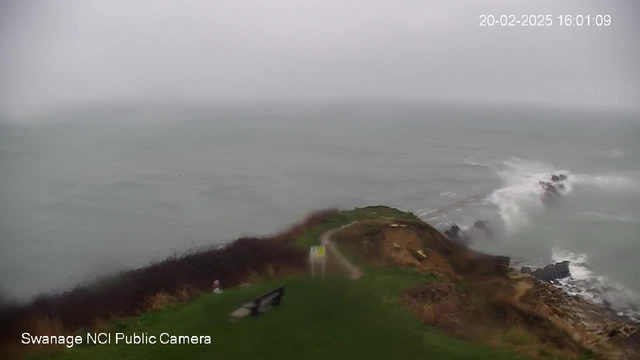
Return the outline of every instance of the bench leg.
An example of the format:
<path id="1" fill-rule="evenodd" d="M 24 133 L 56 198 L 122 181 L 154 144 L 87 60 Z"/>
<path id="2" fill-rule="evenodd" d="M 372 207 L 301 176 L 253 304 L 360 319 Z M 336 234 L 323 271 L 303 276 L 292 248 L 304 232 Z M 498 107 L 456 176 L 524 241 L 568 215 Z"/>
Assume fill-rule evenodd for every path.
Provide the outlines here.
<path id="1" fill-rule="evenodd" d="M 260 302 L 258 300 L 254 300 L 253 306 L 251 310 L 251 315 L 255 315 L 253 316 L 259 315 L 260 306 Z"/>

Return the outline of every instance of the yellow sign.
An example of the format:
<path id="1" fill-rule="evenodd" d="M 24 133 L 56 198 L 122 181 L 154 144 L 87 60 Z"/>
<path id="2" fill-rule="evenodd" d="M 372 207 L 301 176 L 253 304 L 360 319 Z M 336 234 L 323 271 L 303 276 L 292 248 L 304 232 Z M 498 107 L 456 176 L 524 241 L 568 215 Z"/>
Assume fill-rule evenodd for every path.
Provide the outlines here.
<path id="1" fill-rule="evenodd" d="M 325 246 L 311 246 L 310 251 L 311 258 L 312 257 L 324 257 L 325 255 Z"/>
<path id="2" fill-rule="evenodd" d="M 314 269 L 314 265 L 320 264 L 322 269 L 322 277 L 324 280 L 325 268 L 326 258 L 325 253 L 326 255 L 325 245 L 319 246 L 311 246 L 309 254 L 309 261 L 312 279 L 315 274 Z"/>

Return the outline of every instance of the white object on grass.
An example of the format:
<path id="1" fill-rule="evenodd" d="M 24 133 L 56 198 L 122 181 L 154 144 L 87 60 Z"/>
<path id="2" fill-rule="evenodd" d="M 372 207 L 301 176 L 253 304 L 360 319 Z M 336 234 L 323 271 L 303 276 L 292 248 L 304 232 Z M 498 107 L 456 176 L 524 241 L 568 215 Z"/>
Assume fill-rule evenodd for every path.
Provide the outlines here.
<path id="1" fill-rule="evenodd" d="M 218 279 L 216 279 L 215 281 L 214 279 L 213 288 L 214 286 L 213 293 L 215 294 L 219 294 L 223 292 L 220 287 L 220 283 Z"/>

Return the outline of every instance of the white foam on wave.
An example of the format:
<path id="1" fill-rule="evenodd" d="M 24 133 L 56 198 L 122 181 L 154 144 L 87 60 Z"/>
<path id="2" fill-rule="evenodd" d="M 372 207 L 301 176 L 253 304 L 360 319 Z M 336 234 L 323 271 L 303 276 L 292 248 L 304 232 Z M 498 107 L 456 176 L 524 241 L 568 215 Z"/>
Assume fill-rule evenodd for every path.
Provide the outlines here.
<path id="1" fill-rule="evenodd" d="M 419 213 L 418 216 L 418 217 L 422 217 L 421 218 L 434 213 L 439 209 L 432 209 L 424 212 Z"/>
<path id="2" fill-rule="evenodd" d="M 588 257 L 584 254 L 577 254 L 567 251 L 556 248 L 552 248 L 552 259 L 554 263 L 556 262 L 569 261 L 570 263 L 569 268 L 573 278 L 579 280 L 583 280 L 588 279 L 593 277 L 593 273 L 587 266 Z"/>
<path id="3" fill-rule="evenodd" d="M 567 174 L 567 179 L 561 182 L 566 188 L 560 192 L 566 196 L 573 195 L 574 189 L 578 188 L 593 191 L 615 191 L 628 192 L 640 189 L 636 181 L 637 177 L 629 177 L 618 174 L 575 174 L 565 169 L 560 169 L 543 162 L 512 158 L 503 162 L 503 167 L 493 168 L 503 181 L 503 186 L 490 194 L 488 198 L 497 210 L 507 233 L 514 233 L 525 227 L 530 226 L 536 214 L 545 210 L 543 199 L 544 192 L 538 181 L 550 182 L 552 174 Z M 571 278 L 561 280 L 558 284 L 568 292 L 604 306 L 632 319 L 640 322 L 640 313 L 638 309 L 640 297 L 632 291 L 606 277 L 595 274 L 588 264 L 588 257 L 584 254 L 578 254 L 555 248 L 552 252 L 553 262 L 570 261 Z M 638 217 L 625 214 L 609 214 L 589 212 L 583 212 L 578 215 L 597 219 L 623 221 L 640 221 Z"/>
<path id="4" fill-rule="evenodd" d="M 582 211 L 579 215 L 584 218 L 592 220 L 617 221 L 627 223 L 636 223 L 640 221 L 640 219 L 637 215 L 629 214 L 614 214 L 586 211 Z"/>
<path id="5" fill-rule="evenodd" d="M 605 306 L 615 312 L 620 316 L 624 316 L 636 322 L 640 321 L 640 311 L 638 311 L 638 305 L 640 302 L 640 296 L 632 291 L 604 276 L 596 276 L 588 266 L 588 257 L 584 254 L 576 254 L 572 252 L 556 248 L 552 248 L 552 260 L 555 262 L 570 261 L 569 270 L 570 268 L 571 278 L 560 279 L 557 284 L 565 290 L 568 294 L 579 296 L 593 303 Z"/>
<path id="6" fill-rule="evenodd" d="M 504 186 L 491 194 L 489 198 L 498 208 L 498 213 L 503 221 L 507 231 L 512 232 L 531 224 L 531 216 L 545 208 L 541 198 L 545 191 L 540 187 L 539 181 L 549 181 L 552 174 L 566 174 L 568 179 L 562 182 L 565 188 L 560 192 L 564 195 L 571 194 L 576 186 L 585 187 L 594 187 L 599 190 L 614 191 L 640 191 L 640 187 L 635 178 L 619 175 L 602 175 L 574 174 L 565 169 L 558 169 L 547 163 L 516 158 L 511 158 L 503 162 L 503 167 L 495 172 L 503 179 Z M 617 221 L 636 221 L 636 219 L 617 217 Z"/>
<path id="7" fill-rule="evenodd" d="M 489 165 L 477 162 L 473 160 L 477 156 L 473 155 L 464 159 L 464 163 L 470 165 L 484 167 L 490 167 Z"/>
<path id="8" fill-rule="evenodd" d="M 498 208 L 498 212 L 508 232 L 513 232 L 520 228 L 531 224 L 531 215 L 543 210 L 543 203 L 541 197 L 544 192 L 538 181 L 549 181 L 552 174 L 568 174 L 568 180 L 562 183 L 566 186 L 562 193 L 567 194 L 571 192 L 573 188 L 571 180 L 571 176 L 567 170 L 557 169 L 550 165 L 541 162 L 525 160 L 517 158 L 512 158 L 503 162 L 504 168 L 496 172 L 502 179 L 505 186 L 491 193 L 490 199 Z"/>
<path id="9" fill-rule="evenodd" d="M 593 191 L 623 191 L 640 190 L 636 181 L 640 176 L 629 173 L 630 177 L 619 174 L 592 175 L 588 174 L 574 174 L 565 169 L 560 169 L 543 162 L 512 158 L 503 162 L 499 168 L 475 162 L 472 156 L 463 161 L 469 165 L 486 166 L 495 171 L 502 180 L 503 186 L 486 196 L 475 196 L 445 207 L 424 212 L 419 216 L 437 223 L 437 227 L 443 231 L 450 226 L 446 216 L 472 204 L 485 202 L 495 207 L 507 233 L 513 233 L 532 224 L 535 214 L 544 211 L 545 205 L 542 199 L 545 192 L 538 181 L 551 181 L 551 174 L 567 174 L 567 179 L 561 182 L 566 189 L 560 191 L 565 196 L 574 195 L 574 189 Z M 640 297 L 632 291 L 606 277 L 595 274 L 589 266 L 586 254 L 578 254 L 556 248 L 552 250 L 553 262 L 570 261 L 571 278 L 563 279 L 555 283 L 569 293 L 604 306 L 636 321 L 640 321 L 640 313 L 638 309 Z M 578 214 L 578 216 L 607 220 L 640 222 L 640 217 L 626 214 L 610 214 L 584 211 Z M 443 192 L 441 196 L 449 195 Z"/>
<path id="10" fill-rule="evenodd" d="M 572 181 L 576 184 L 591 186 L 595 186 L 601 189 L 616 191 L 640 190 L 637 180 L 625 176 L 615 175 L 597 175 L 577 174 L 572 175 Z"/>
<path id="11" fill-rule="evenodd" d="M 455 197 L 456 195 L 456 193 L 454 192 L 442 192 L 438 195 L 440 195 L 440 197 Z"/>

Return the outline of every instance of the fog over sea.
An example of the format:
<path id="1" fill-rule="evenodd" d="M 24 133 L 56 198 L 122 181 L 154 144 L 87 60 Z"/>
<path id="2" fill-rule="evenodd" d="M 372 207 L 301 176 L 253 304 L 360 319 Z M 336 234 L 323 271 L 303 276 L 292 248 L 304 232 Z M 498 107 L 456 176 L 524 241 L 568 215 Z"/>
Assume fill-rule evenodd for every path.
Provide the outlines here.
<path id="1" fill-rule="evenodd" d="M 464 106 L 362 101 L 323 104 L 133 105 L 116 105 L 62 110 L 18 122 L 3 118 L 0 127 L 0 286 L 7 297 L 25 301 L 42 292 L 59 291 L 99 276 L 141 266 L 190 249 L 224 243 L 241 236 L 273 233 L 299 220 L 309 211 L 331 207 L 349 208 L 383 204 L 414 212 L 427 222 L 441 229 L 450 221 L 465 227 L 482 218 L 500 230 L 497 238 L 472 244 L 479 250 L 512 256 L 513 264 L 538 266 L 561 260 L 571 260 L 573 278 L 562 283 L 565 288 L 628 315 L 638 316 L 640 243 L 640 120 L 636 117 L 602 111 L 576 111 L 552 108 Z M 554 206 L 544 206 L 538 182 L 560 173 L 568 175 L 567 191 Z"/>

